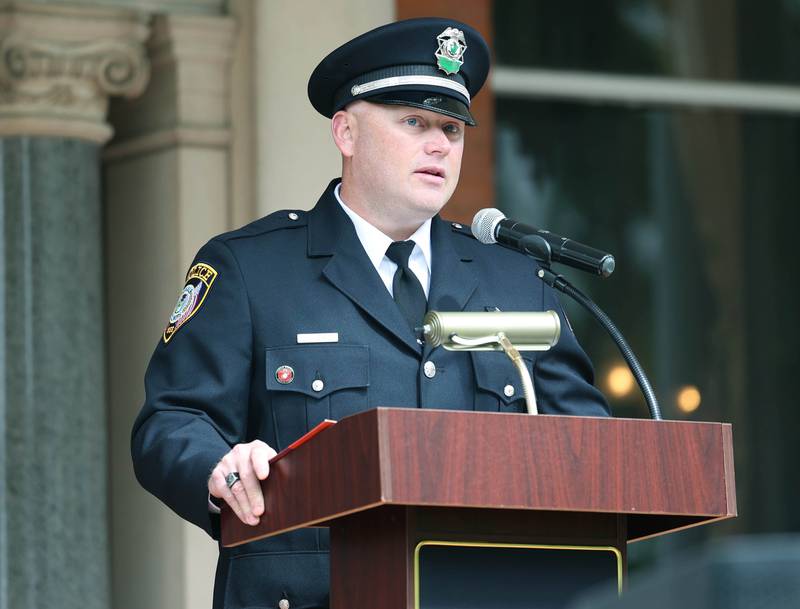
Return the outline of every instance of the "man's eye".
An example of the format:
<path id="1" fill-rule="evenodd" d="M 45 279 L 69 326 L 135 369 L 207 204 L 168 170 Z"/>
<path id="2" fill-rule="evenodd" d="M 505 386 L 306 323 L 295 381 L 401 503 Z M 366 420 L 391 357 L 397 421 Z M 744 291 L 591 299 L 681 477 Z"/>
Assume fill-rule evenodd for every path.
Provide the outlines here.
<path id="1" fill-rule="evenodd" d="M 447 124 L 444 128 L 445 132 L 449 134 L 455 135 L 459 134 L 461 130 L 459 125 L 455 124 Z"/>
<path id="2" fill-rule="evenodd" d="M 409 118 L 405 119 L 406 124 L 413 127 L 418 126 L 419 122 L 417 118 Z"/>

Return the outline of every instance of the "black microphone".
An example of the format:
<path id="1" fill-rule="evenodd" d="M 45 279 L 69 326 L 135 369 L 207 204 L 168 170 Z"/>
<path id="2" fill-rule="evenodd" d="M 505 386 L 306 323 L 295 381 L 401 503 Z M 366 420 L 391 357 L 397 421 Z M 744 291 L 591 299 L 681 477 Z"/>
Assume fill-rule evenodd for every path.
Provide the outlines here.
<path id="1" fill-rule="evenodd" d="M 613 255 L 550 232 L 509 219 L 500 211 L 494 208 L 485 208 L 476 213 L 471 227 L 472 233 L 479 242 L 486 244 L 498 243 L 508 248 L 523 252 L 548 265 L 552 262 L 558 262 L 588 272 L 606 277 L 610 276 L 616 267 Z"/>

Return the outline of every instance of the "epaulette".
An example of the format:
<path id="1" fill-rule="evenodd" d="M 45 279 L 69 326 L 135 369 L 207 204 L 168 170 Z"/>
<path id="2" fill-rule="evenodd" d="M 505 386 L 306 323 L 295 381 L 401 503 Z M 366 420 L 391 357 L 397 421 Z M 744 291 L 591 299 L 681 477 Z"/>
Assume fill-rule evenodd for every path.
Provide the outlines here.
<path id="1" fill-rule="evenodd" d="M 474 237 L 471 232 L 470 226 L 454 221 L 443 220 L 448 223 L 452 232 L 469 238 L 468 241 L 455 240 L 454 244 L 459 254 L 462 261 L 472 261 L 475 254 L 474 244 L 469 242 L 475 242 Z"/>
<path id="2" fill-rule="evenodd" d="M 256 220 L 236 230 L 221 236 L 226 239 L 254 236 L 283 229 L 291 229 L 307 225 L 307 220 L 308 212 L 304 210 L 280 210 Z"/>
<path id="3" fill-rule="evenodd" d="M 472 235 L 470 226 L 462 224 L 458 222 L 449 222 L 452 232 L 456 233 L 471 237 Z"/>

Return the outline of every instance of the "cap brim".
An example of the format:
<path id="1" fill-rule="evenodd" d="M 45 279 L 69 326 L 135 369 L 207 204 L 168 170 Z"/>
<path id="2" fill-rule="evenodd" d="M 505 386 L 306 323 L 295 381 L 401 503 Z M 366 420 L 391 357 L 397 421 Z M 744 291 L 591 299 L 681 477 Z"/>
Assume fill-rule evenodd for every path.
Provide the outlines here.
<path id="1" fill-rule="evenodd" d="M 462 102 L 449 96 L 436 92 L 412 91 L 396 91 L 365 97 L 364 101 L 390 105 L 402 105 L 420 108 L 464 121 L 468 125 L 477 127 L 477 123 L 466 105 Z"/>

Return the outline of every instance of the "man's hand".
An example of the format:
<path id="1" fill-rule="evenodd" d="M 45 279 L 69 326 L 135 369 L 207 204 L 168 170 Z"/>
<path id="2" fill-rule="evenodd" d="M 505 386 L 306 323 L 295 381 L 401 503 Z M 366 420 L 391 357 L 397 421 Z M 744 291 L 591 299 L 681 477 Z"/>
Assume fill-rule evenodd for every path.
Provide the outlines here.
<path id="1" fill-rule="evenodd" d="M 264 500 L 259 481 L 266 479 L 269 473 L 269 460 L 276 455 L 276 451 L 260 439 L 246 444 L 237 444 L 226 454 L 214 468 L 208 481 L 208 490 L 211 496 L 222 499 L 230 506 L 241 521 L 250 525 L 257 525 L 264 510 Z M 240 479 L 229 488 L 226 482 L 226 476 L 233 472 L 238 473 Z"/>

